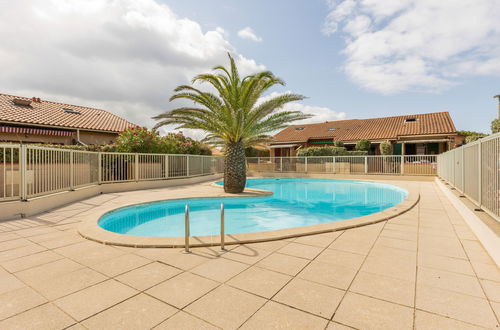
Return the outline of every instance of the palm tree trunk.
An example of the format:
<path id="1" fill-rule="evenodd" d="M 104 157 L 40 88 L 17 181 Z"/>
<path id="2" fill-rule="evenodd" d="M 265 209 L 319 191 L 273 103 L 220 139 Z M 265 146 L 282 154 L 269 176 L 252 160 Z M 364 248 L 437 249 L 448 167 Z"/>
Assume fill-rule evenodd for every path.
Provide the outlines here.
<path id="1" fill-rule="evenodd" d="M 244 147 L 242 141 L 229 143 L 227 145 L 225 160 L 224 181 L 224 188 L 225 192 L 230 193 L 239 193 L 243 192 L 246 182 L 246 161 Z"/>

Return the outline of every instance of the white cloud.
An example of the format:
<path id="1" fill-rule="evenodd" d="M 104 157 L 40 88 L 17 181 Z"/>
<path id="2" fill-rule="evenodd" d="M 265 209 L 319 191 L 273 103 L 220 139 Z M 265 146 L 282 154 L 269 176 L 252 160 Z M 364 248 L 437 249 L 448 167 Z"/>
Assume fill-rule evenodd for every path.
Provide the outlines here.
<path id="1" fill-rule="evenodd" d="M 479 75 L 500 76 L 500 25 L 497 20 L 500 15 L 500 2 L 496 0 L 445 0 L 441 1 L 429 0 L 355 0 L 328 1 L 329 11 L 324 24 L 323 33 L 329 35 L 341 29 L 346 45 L 343 51 L 346 57 L 345 72 L 352 80 L 364 88 L 386 94 L 409 91 L 439 92 L 459 83 L 461 77 Z"/>
<path id="2" fill-rule="evenodd" d="M 346 112 L 338 112 L 327 107 L 315 106 L 307 105 L 300 102 L 293 102 L 286 104 L 283 108 L 284 111 L 302 111 L 303 113 L 313 115 L 313 117 L 294 123 L 304 124 L 309 123 L 316 123 L 328 121 L 341 120 L 346 118 Z M 274 97 L 287 93 L 291 93 L 291 91 L 286 91 L 285 93 L 273 92 L 263 97 L 259 101 L 259 103 Z"/>
<path id="3" fill-rule="evenodd" d="M 188 83 L 195 74 L 209 71 L 214 65 L 228 65 L 227 52 L 234 54 L 240 67 L 240 73 L 247 74 L 266 68 L 237 52 L 227 39 L 227 32 L 220 27 L 206 31 L 196 22 L 190 19 L 178 17 L 169 7 L 152 0 L 54 0 L 41 2 L 25 0 L 3 2 L 0 14 L 0 80 L 1 92 L 27 96 L 37 96 L 50 100 L 104 108 L 138 124 L 152 126 L 154 122 L 151 117 L 177 105 L 169 104 L 168 100 L 177 85 Z"/>
<path id="4" fill-rule="evenodd" d="M 255 33 L 250 27 L 246 27 L 238 31 L 238 36 L 243 39 L 248 39 L 257 42 L 261 42 L 263 39 L 255 34 Z"/>

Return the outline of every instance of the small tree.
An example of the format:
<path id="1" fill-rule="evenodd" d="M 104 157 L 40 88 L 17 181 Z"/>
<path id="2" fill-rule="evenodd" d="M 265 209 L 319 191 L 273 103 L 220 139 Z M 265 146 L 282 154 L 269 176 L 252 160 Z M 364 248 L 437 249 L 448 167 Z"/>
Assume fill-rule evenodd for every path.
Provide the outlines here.
<path id="1" fill-rule="evenodd" d="M 341 141 L 335 141 L 334 145 L 336 146 L 334 147 L 338 147 L 340 148 L 344 147 L 344 143 Z"/>
<path id="2" fill-rule="evenodd" d="M 389 141 L 385 141 L 381 143 L 380 144 L 379 149 L 380 147 L 380 153 L 383 155 L 392 155 L 393 153 L 393 149 L 392 145 Z"/>
<path id="3" fill-rule="evenodd" d="M 356 144 L 355 149 L 359 151 L 369 151 L 371 146 L 371 142 L 369 140 L 365 139 L 360 139 Z"/>
<path id="4" fill-rule="evenodd" d="M 500 131 L 500 119 L 496 119 L 491 122 L 491 129 L 493 134 L 495 133 L 499 133 Z"/>

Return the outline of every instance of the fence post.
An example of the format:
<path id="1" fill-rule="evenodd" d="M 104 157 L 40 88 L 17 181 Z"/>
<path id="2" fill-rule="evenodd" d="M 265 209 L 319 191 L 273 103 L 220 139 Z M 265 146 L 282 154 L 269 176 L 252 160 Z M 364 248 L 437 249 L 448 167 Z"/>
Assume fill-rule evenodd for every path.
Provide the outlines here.
<path id="1" fill-rule="evenodd" d="M 190 163 L 189 165 L 190 161 L 190 157 L 191 159 L 190 155 L 187 155 L 186 158 L 186 176 L 188 176 L 189 178 L 190 174 L 190 165 L 189 167 Z"/>
<path id="2" fill-rule="evenodd" d="M 20 180 L 21 178 L 20 187 L 20 196 L 22 201 L 26 201 L 27 199 L 27 146 L 22 144 L 20 146 L 19 164 L 20 163 L 19 167 L 20 171 Z"/>
<path id="3" fill-rule="evenodd" d="M 334 156 L 332 157 L 333 161 L 333 173 L 336 174 L 336 157 Z"/>
<path id="4" fill-rule="evenodd" d="M 305 159 L 305 173 L 309 172 L 308 171 L 308 157 L 303 158 Z"/>
<path id="5" fill-rule="evenodd" d="M 139 180 L 139 156 L 136 152 L 135 154 L 135 160 L 134 173 L 135 181 L 138 182 Z"/>
<path id="6" fill-rule="evenodd" d="M 283 157 L 280 157 L 280 172 L 283 172 Z"/>
<path id="7" fill-rule="evenodd" d="M 169 176 L 169 157 L 168 155 L 164 155 L 164 177 L 166 180 Z"/>
<path id="8" fill-rule="evenodd" d="M 365 156 L 364 159 L 364 171 L 366 175 L 368 172 L 368 156 Z"/>
<path id="9" fill-rule="evenodd" d="M 462 182 L 461 193 L 462 191 L 461 196 L 464 196 L 465 192 L 465 162 L 464 149 L 462 146 L 461 151 L 461 163 L 462 167 L 461 180 Z"/>
<path id="10" fill-rule="evenodd" d="M 479 139 L 478 150 L 478 195 L 479 209 L 483 208 L 482 207 L 482 193 L 483 195 L 482 186 L 482 144 L 481 139 Z"/>
<path id="11" fill-rule="evenodd" d="M 71 150 L 70 153 L 70 191 L 74 191 L 74 151 Z"/>
<path id="12" fill-rule="evenodd" d="M 404 155 L 401 155 L 401 159 L 400 172 L 401 175 L 404 175 Z"/>
<path id="13" fill-rule="evenodd" d="M 98 167 L 97 165 L 98 173 L 98 184 L 101 184 L 102 180 L 102 153 L 100 152 L 98 152 Z"/>

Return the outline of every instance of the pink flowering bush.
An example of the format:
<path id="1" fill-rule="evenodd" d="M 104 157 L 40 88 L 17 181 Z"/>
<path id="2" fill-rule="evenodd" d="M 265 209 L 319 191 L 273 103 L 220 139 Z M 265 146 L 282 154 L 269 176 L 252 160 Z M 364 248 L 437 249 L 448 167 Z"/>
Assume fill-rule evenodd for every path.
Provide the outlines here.
<path id="1" fill-rule="evenodd" d="M 210 149 L 205 145 L 197 141 L 185 136 L 181 133 L 170 133 L 165 136 L 161 137 L 157 131 L 151 131 L 144 127 L 137 126 L 121 132 L 113 149 L 119 152 L 146 153 L 184 154 L 193 154 L 210 155 L 211 153 Z"/>

